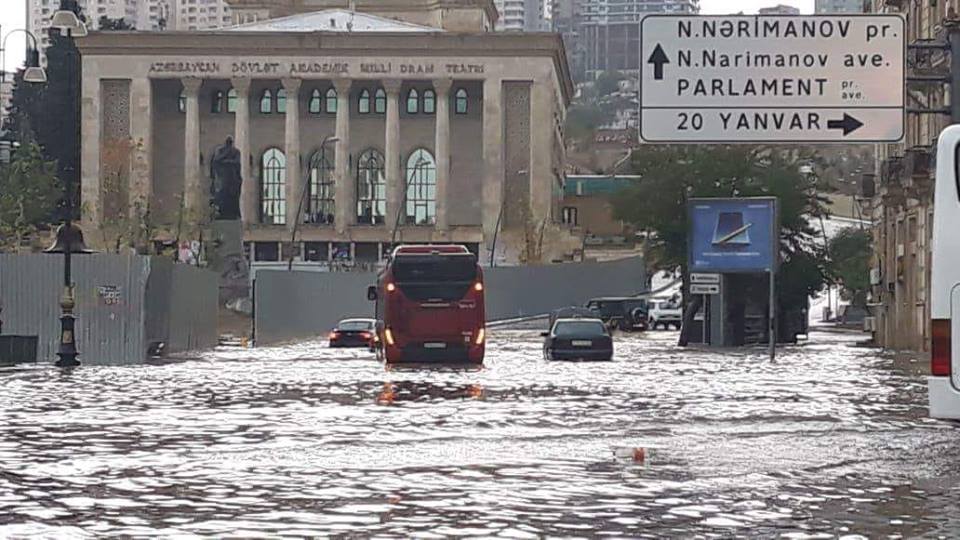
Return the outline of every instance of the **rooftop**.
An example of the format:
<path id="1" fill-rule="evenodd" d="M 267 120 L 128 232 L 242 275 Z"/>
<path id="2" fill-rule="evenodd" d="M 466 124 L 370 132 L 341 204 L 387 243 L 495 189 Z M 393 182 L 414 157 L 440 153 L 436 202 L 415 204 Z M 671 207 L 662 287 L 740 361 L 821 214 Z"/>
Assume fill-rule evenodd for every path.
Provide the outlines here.
<path id="1" fill-rule="evenodd" d="M 293 15 L 231 27 L 227 31 L 238 32 L 354 32 L 444 32 L 441 29 L 409 23 L 369 14 L 342 9 L 329 9 L 310 13 Z"/>

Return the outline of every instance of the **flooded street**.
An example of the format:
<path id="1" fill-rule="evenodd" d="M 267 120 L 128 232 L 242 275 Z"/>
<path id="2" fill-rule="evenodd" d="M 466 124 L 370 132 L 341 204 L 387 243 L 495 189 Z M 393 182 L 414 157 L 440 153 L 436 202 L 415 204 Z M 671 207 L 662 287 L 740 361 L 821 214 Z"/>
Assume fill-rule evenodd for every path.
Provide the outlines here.
<path id="1" fill-rule="evenodd" d="M 194 361 L 135 367 L 84 367 L 65 375 L 50 366 L 0 370 L 0 537 L 196 536 L 507 537 L 787 537 L 791 538 L 955 536 L 960 529 L 960 432 L 951 424 L 928 420 L 922 366 L 854 346 L 863 335 L 815 331 L 808 343 L 784 349 L 773 365 L 762 350 L 730 352 L 677 351 L 673 331 L 620 338 L 613 363 L 549 363 L 541 359 L 539 334 L 532 331 L 499 331 L 492 336 L 484 369 L 426 368 L 387 370 L 364 351 L 327 350 L 322 343 L 252 350 L 222 349 Z M 644 461 L 633 461 L 634 448 L 644 448 Z"/>

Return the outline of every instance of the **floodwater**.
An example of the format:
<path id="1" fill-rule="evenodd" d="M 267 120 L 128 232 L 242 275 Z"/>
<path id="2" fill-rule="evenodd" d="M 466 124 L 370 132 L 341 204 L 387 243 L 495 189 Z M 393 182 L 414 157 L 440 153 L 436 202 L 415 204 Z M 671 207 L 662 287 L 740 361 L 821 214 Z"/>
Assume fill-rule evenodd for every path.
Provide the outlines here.
<path id="1" fill-rule="evenodd" d="M 620 339 L 613 363 L 549 363 L 542 360 L 537 332 L 503 331 L 493 334 L 485 368 L 474 370 L 435 368 L 387 370 L 364 351 L 330 351 L 320 343 L 256 350 L 223 349 L 193 361 L 134 367 L 83 367 L 69 374 L 49 367 L 0 369 L 0 537 L 268 537 L 275 536 L 420 537 L 782 537 L 792 538 L 957 536 L 960 532 L 960 431 L 952 424 L 927 420 L 922 366 L 854 346 L 861 335 L 815 332 L 808 343 L 785 349 L 772 365 L 761 350 L 719 353 L 675 349 L 675 332 L 657 332 Z"/>

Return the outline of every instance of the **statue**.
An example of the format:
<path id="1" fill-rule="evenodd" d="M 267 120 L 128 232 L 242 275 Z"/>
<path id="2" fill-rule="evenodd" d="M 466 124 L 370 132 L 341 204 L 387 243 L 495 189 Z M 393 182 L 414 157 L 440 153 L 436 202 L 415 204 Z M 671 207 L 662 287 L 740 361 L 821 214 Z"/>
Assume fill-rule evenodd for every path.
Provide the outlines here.
<path id="1" fill-rule="evenodd" d="M 211 193 L 213 197 L 213 203 L 216 208 L 216 219 L 225 220 L 236 220 L 241 218 L 240 205 L 240 197 L 242 180 L 241 171 L 241 158 L 240 151 L 234 146 L 232 137 L 228 136 L 223 145 L 217 147 L 210 162 L 210 175 L 212 180 Z"/>

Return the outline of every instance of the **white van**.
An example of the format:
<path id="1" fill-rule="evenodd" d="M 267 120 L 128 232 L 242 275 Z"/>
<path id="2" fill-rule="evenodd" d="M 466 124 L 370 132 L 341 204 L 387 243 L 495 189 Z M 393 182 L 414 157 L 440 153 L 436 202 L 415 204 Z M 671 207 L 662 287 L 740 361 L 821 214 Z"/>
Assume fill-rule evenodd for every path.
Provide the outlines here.
<path id="1" fill-rule="evenodd" d="M 960 419 L 960 170 L 960 125 L 947 127 L 940 135 L 938 144 L 934 210 L 934 222 L 932 252 L 932 281 L 931 296 L 932 328 L 931 375 L 928 379 L 929 409 L 931 417 L 943 419 Z"/>

